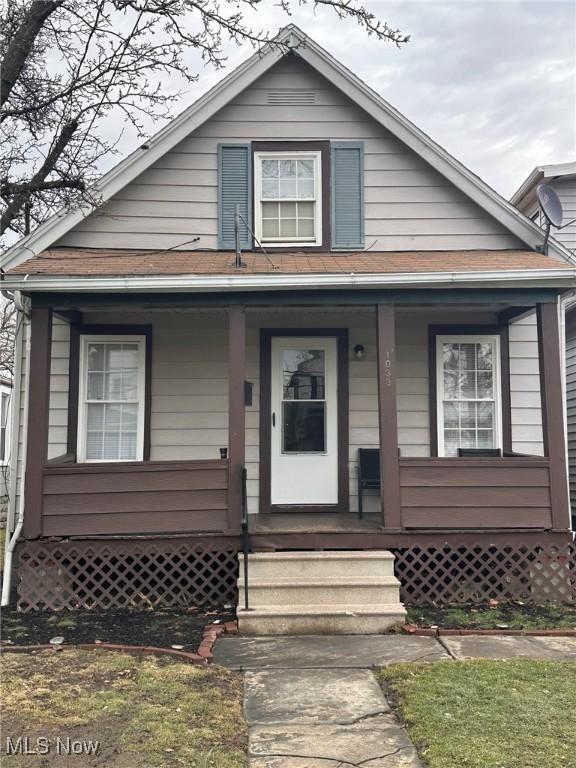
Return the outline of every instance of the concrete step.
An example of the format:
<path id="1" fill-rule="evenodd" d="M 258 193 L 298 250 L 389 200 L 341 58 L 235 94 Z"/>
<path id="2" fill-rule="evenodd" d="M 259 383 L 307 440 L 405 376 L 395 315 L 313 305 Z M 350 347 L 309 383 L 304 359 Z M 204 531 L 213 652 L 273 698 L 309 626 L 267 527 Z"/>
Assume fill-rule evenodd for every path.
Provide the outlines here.
<path id="1" fill-rule="evenodd" d="M 249 597 L 250 605 L 255 608 L 271 606 L 291 608 L 302 605 L 319 605 L 323 606 L 340 605 L 351 609 L 370 604 L 390 604 L 398 601 L 399 589 L 399 582 L 393 577 L 382 578 L 344 579 L 323 578 L 319 579 L 288 578 L 284 577 L 271 580 L 255 579 L 249 575 Z M 243 595 L 244 583 L 242 577 L 238 583 L 239 593 Z"/>
<path id="2" fill-rule="evenodd" d="M 406 613 L 399 600 L 400 585 L 393 572 L 394 556 L 385 551 L 309 551 L 305 552 L 275 552 L 249 554 L 248 592 L 249 610 L 241 609 L 244 589 L 243 559 L 240 554 L 240 577 L 238 583 L 240 598 L 238 613 L 240 632 L 249 635 L 320 634 L 368 634 L 385 632 L 392 626 L 404 621 Z"/>
<path id="3" fill-rule="evenodd" d="M 321 606 L 315 605 L 299 605 L 295 610 L 271 607 L 249 610 L 237 609 L 240 634 L 254 636 L 340 634 L 380 634 L 405 621 L 406 611 L 402 605 L 396 602 L 391 604 L 365 605 L 354 610 L 342 605 Z"/>
<path id="4" fill-rule="evenodd" d="M 302 552 L 292 551 L 290 552 L 275 552 L 255 553 L 249 554 L 249 580 L 260 578 L 276 579 L 279 575 L 286 578 L 294 577 L 303 578 L 309 577 L 345 579 L 348 575 L 352 578 L 384 578 L 394 576 L 394 555 L 386 551 L 310 551 Z M 240 553 L 240 573 L 243 568 L 243 555 Z"/>

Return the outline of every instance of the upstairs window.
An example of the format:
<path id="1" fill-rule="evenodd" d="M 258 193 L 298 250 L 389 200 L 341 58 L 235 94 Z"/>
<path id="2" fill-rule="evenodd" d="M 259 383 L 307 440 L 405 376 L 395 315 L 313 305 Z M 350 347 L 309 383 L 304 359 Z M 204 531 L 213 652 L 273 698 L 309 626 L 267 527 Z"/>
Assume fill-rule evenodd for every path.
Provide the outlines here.
<path id="1" fill-rule="evenodd" d="M 89 462 L 138 461 L 143 460 L 145 392 L 145 368 L 146 340 L 144 336 L 83 335 L 81 339 L 80 356 L 78 460 Z"/>
<path id="2" fill-rule="evenodd" d="M 500 353 L 499 336 L 459 336 L 436 336 L 436 351 L 438 406 L 438 456 L 458 456 L 458 448 L 500 448 L 502 444 L 501 433 L 500 377 L 499 366 Z"/>
<path id="3" fill-rule="evenodd" d="M 292 153 L 256 152 L 254 156 L 255 170 L 255 233 L 258 240 L 265 246 L 317 246 L 322 244 L 322 180 L 321 152 Z"/>

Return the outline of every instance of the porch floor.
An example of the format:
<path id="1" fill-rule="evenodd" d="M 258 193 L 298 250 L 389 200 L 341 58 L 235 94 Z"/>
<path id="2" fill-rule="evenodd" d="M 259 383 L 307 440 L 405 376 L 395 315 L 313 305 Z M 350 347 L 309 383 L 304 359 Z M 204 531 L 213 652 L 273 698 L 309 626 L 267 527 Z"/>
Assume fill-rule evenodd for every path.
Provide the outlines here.
<path id="1" fill-rule="evenodd" d="M 361 521 L 356 514 L 311 513 L 263 513 L 249 515 L 249 529 L 251 533 L 286 532 L 348 531 L 357 531 L 376 530 L 382 527 L 382 519 L 379 513 L 366 514 Z"/>

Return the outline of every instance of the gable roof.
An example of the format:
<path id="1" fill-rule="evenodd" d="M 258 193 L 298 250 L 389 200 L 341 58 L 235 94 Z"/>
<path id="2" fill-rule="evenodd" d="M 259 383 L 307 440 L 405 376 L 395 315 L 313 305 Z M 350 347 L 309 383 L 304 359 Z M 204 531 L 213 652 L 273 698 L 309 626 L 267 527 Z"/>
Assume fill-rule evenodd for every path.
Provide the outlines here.
<path id="1" fill-rule="evenodd" d="M 384 99 L 297 27 L 291 24 L 280 31 L 273 41 L 254 54 L 150 139 L 104 175 L 94 186 L 93 195 L 104 203 L 211 117 L 237 95 L 267 71 L 291 49 L 296 49 L 301 58 L 325 77 L 372 117 L 511 232 L 532 249 L 542 242 L 543 236 L 541 229 L 526 217 L 389 104 Z M 9 249 L 0 260 L 0 267 L 8 270 L 47 249 L 93 211 L 93 207 L 86 206 L 58 212 Z M 562 260 L 570 261 L 570 253 L 557 243 L 550 243 L 550 254 Z"/>
<path id="2" fill-rule="evenodd" d="M 559 164 L 553 164 L 536 166 L 526 179 L 522 183 L 510 199 L 510 203 L 521 210 L 525 210 L 528 205 L 535 200 L 535 189 L 538 184 L 554 179 L 576 176 L 576 161 Z"/>

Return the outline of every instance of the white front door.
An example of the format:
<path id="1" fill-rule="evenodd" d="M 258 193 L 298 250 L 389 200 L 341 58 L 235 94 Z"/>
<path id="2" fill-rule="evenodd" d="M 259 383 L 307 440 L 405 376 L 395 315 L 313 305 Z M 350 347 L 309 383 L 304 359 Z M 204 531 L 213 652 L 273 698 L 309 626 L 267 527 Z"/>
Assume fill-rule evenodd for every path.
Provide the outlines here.
<path id="1" fill-rule="evenodd" d="M 337 339 L 328 337 L 274 337 L 271 343 L 271 501 L 273 505 L 336 505 L 338 501 L 338 480 Z"/>

